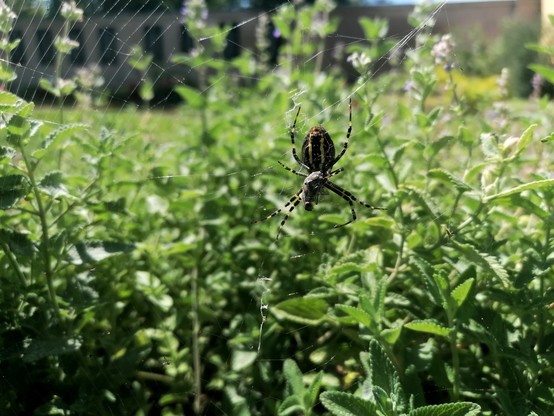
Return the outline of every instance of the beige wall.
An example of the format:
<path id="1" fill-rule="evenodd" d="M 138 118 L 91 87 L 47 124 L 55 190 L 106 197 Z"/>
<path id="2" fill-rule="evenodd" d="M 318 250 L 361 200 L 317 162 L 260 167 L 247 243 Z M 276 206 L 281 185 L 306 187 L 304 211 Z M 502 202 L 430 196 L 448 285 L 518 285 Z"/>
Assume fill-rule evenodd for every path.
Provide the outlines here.
<path id="1" fill-rule="evenodd" d="M 541 10 L 541 0 L 518 0 L 488 1 L 484 0 L 473 3 L 447 3 L 436 16 L 436 30 L 443 33 L 456 32 L 478 28 L 487 36 L 494 37 L 500 34 L 502 27 L 503 20 L 509 18 L 533 20 L 539 21 Z M 362 32 L 356 23 L 359 16 L 378 17 L 388 19 L 390 28 L 389 36 L 403 36 L 412 29 L 406 22 L 407 16 L 413 11 L 413 6 L 404 6 L 382 7 L 345 7 L 337 9 L 336 14 L 341 16 L 341 26 L 338 31 L 355 36 L 362 36 Z M 554 8 L 554 0 L 542 0 L 543 6 L 548 3 L 550 9 Z M 554 10 L 550 11 L 554 15 Z"/>
<path id="2" fill-rule="evenodd" d="M 516 0 L 515 12 L 518 17 L 529 19 L 536 19 L 541 13 L 541 1 L 544 2 L 547 0 Z M 552 0 L 548 0 L 548 2 L 552 3 Z"/>
<path id="3" fill-rule="evenodd" d="M 552 0 L 541 0 L 541 13 L 544 21 L 546 21 L 549 14 L 550 15 L 554 15 L 554 1 Z"/>

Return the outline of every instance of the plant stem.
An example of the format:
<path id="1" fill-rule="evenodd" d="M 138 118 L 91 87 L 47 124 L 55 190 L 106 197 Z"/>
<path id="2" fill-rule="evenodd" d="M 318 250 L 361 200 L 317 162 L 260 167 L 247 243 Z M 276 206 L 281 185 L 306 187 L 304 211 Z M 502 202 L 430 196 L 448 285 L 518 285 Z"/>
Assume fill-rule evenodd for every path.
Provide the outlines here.
<path id="1" fill-rule="evenodd" d="M 548 274 L 544 270 L 550 267 L 548 258 L 551 253 L 551 230 L 550 221 L 545 221 L 546 230 L 545 231 L 545 242 L 543 246 L 542 272 L 539 276 L 539 297 L 545 297 L 545 278 Z M 543 345 L 544 340 L 545 324 L 546 319 L 545 315 L 547 312 L 545 308 L 541 308 L 537 321 L 538 328 L 537 341 L 537 351 L 541 353 L 547 350 Z"/>
<path id="2" fill-rule="evenodd" d="M 202 392 L 201 377 L 201 364 L 199 348 L 199 335 L 200 331 L 199 312 L 198 272 L 198 268 L 195 266 L 192 271 L 191 276 L 192 311 L 192 322 L 193 326 L 192 331 L 192 347 L 194 376 L 194 389 L 195 393 L 194 404 L 193 406 L 195 414 L 200 415 L 202 412 L 202 407 L 201 396 Z"/>
<path id="3" fill-rule="evenodd" d="M 63 63 L 65 54 L 58 50 L 56 54 L 55 61 L 55 71 L 56 87 L 59 88 L 59 96 L 57 97 L 59 102 L 60 119 L 60 123 L 64 123 L 63 104 L 63 100 L 61 94 L 61 86 Z M 67 38 L 69 33 L 69 24 L 67 20 L 65 20 L 62 26 L 61 37 L 63 39 Z"/>
<path id="4" fill-rule="evenodd" d="M 49 229 L 45 210 L 42 201 L 39 189 L 34 176 L 33 167 L 31 163 L 28 159 L 22 144 L 20 146 L 20 151 L 26 167 L 28 177 L 30 181 L 37 204 L 38 209 L 37 213 L 40 219 L 42 235 L 41 236 L 41 246 L 40 250 L 43 258 L 44 268 L 50 300 L 56 317 L 59 322 L 61 322 L 61 316 L 55 290 L 51 265 L 51 259 L 49 247 L 50 242 L 49 235 Z"/>
<path id="5" fill-rule="evenodd" d="M 6 255 L 8 261 L 15 271 L 23 286 L 24 288 L 27 284 L 27 281 L 25 276 L 23 272 L 20 268 L 18 263 L 9 246 L 6 242 L 2 242 L 1 247 L 2 245 L 2 249 Z"/>
<path id="6" fill-rule="evenodd" d="M 452 358 L 453 372 L 454 379 L 453 382 L 453 394 L 452 401 L 459 401 L 460 395 L 460 361 L 456 341 L 457 334 L 457 330 L 451 330 L 450 337 L 450 346 Z"/>

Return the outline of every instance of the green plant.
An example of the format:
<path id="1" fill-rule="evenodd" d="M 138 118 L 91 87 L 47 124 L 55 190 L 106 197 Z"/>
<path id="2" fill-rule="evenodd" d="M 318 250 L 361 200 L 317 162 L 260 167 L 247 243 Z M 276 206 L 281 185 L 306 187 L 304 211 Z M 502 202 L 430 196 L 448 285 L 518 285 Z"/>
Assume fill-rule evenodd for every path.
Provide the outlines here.
<path id="1" fill-rule="evenodd" d="M 79 47 L 79 43 L 69 37 L 69 32 L 73 24 L 82 20 L 83 14 L 83 10 L 77 7 L 76 3 L 72 0 L 71 2 L 64 2 L 61 7 L 61 15 L 63 18 L 62 28 L 60 34 L 55 37 L 54 46 L 56 50 L 54 74 L 54 83 L 44 77 L 40 81 L 40 86 L 46 91 L 55 97 L 60 100 L 60 120 L 63 124 L 63 102 L 64 98 L 71 95 L 75 90 L 77 86 L 73 79 L 64 79 L 62 75 L 64 60 L 75 48 Z"/>
<path id="2" fill-rule="evenodd" d="M 552 84 L 554 84 L 554 70 L 551 65 L 537 63 L 531 64 L 527 67 L 536 73 Z M 530 43 L 525 46 L 531 50 L 542 54 L 547 56 L 544 59 L 544 60 L 551 63 L 554 56 L 554 47 L 547 45 L 549 44 Z M 545 32 L 551 35 L 554 30 L 554 16 L 550 14 L 549 19 L 551 26 L 550 30 L 546 29 L 545 28 Z"/>
<path id="3" fill-rule="evenodd" d="M 297 412 L 300 412 L 305 415 L 312 415 L 314 406 L 317 404 L 319 392 L 322 382 L 323 372 L 318 372 L 309 382 L 307 389 L 304 385 L 303 375 L 295 362 L 290 359 L 284 361 L 283 372 L 287 382 L 287 391 L 288 395 L 281 404 L 278 410 L 278 414 L 282 415 L 286 415 Z"/>
<path id="4" fill-rule="evenodd" d="M 518 21 L 510 20 L 505 22 L 502 29 L 499 59 L 502 67 L 506 67 L 510 70 L 511 87 L 511 93 L 521 97 L 528 97 L 532 88 L 531 81 L 533 73 L 528 67 L 530 63 L 536 60 L 537 56 L 536 52 L 525 47 L 526 44 L 537 42 L 540 31 L 540 25 L 536 22 Z"/>
<path id="5" fill-rule="evenodd" d="M 13 22 L 16 17 L 15 13 L 3 2 L 0 5 L 0 88 L 4 89 L 9 82 L 13 81 L 16 77 L 15 71 L 10 67 L 10 55 L 13 50 L 16 49 L 20 42 L 20 40 L 10 40 L 10 33 L 13 27 Z"/>
<path id="6" fill-rule="evenodd" d="M 0 408 L 15 414 L 229 414 L 234 415 L 303 414 L 470 414 L 480 408 L 483 415 L 551 415 L 554 404 L 552 361 L 553 247 L 552 108 L 547 100 L 493 102 L 496 96 L 468 111 L 439 87 L 448 84 L 448 75 L 438 72 L 431 51 L 438 38 L 426 32 L 420 15 L 418 48 L 389 75 L 377 77 L 368 68 L 352 86 L 339 71 L 316 71 L 314 45 L 302 63 L 261 74 L 256 55 L 246 54 L 233 62 L 221 59 L 225 29 L 203 28 L 199 19 L 196 48 L 218 35 L 205 49 L 217 54 L 208 64 L 201 50 L 186 59 L 202 72 L 203 90 L 182 86 L 187 103 L 177 109 L 139 111 L 132 108 L 63 109 L 67 124 L 54 123 L 57 109 L 39 108 L 8 93 L 0 93 L 0 302 Z M 298 120 L 299 139 L 312 125 L 323 124 L 339 147 L 344 141 L 348 98 L 352 98 L 352 128 L 348 154 L 333 167 L 348 167 L 334 179 L 363 199 L 388 208 L 376 214 L 359 211 L 357 221 L 335 230 L 352 214 L 336 194 L 322 195 L 316 208 L 295 210 L 277 243 L 274 224 L 250 224 L 267 208 L 269 213 L 300 183 L 274 162 L 293 163 L 287 126 L 294 123 L 295 104 L 303 104 Z M 452 71 L 460 104 L 469 103 L 469 91 Z M 290 14 L 291 35 L 300 26 L 295 19 L 310 8 Z M 367 27 L 383 31 L 384 22 L 367 22 Z M 367 54 L 378 45 L 370 43 L 357 52 Z M 406 79 L 417 85 L 403 94 Z"/>
<path id="7" fill-rule="evenodd" d="M 138 87 L 139 96 L 148 108 L 151 100 L 154 98 L 154 86 L 151 79 L 148 76 L 147 72 L 152 62 L 153 58 L 153 54 L 145 54 L 139 46 L 134 46 L 131 50 L 128 62 L 133 69 L 137 70 L 140 75 L 140 83 Z"/>
<path id="8" fill-rule="evenodd" d="M 403 389 L 400 377 L 392 363 L 376 341 L 371 341 L 368 353 L 364 352 L 360 354 L 360 361 L 366 375 L 361 387 L 361 397 L 347 393 L 329 391 L 321 394 L 321 399 L 326 408 L 334 415 L 350 415 L 354 416 L 367 415 L 381 416 L 386 415 L 415 415 L 420 416 L 429 415 L 460 415 L 471 416 L 480 414 L 480 407 L 473 403 L 462 402 L 418 407 L 416 409 L 410 402 Z"/>

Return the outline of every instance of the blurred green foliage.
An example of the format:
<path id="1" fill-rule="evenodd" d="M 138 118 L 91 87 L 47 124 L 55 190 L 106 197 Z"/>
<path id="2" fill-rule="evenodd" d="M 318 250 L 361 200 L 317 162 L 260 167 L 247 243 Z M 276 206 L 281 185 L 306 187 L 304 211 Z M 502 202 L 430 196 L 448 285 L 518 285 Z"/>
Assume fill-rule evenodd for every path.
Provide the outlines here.
<path id="1" fill-rule="evenodd" d="M 184 105 L 168 111 L 90 108 L 64 112 L 64 125 L 48 110 L 1 91 L 0 146 L 0 406 L 5 414 L 132 415 L 204 414 L 261 415 L 274 414 L 549 415 L 554 411 L 553 318 L 554 181 L 551 174 L 552 105 L 547 99 L 513 103 L 493 94 L 470 98 L 457 75 L 441 74 L 432 51 L 438 40 L 421 9 L 410 19 L 417 29 L 415 43 L 392 73 L 374 77 L 374 58 L 395 47 L 375 40 L 356 48 L 359 80 L 349 85 L 337 65 L 324 72 L 316 58 L 321 44 L 337 23 L 325 18 L 317 29 L 301 23 L 328 13 L 323 2 L 311 8 L 282 7 L 273 19 L 290 40 L 283 46 L 283 65 L 270 72 L 262 54 L 244 54 L 232 61 L 219 60 L 224 41 L 179 59 L 195 67 L 203 89 L 179 86 Z M 347 152 L 339 164 L 347 170 L 335 179 L 361 199 L 388 209 L 377 213 L 357 205 L 358 222 L 334 230 L 351 214 L 347 203 L 334 195 L 323 195 L 314 212 L 296 209 L 280 240 L 274 240 L 281 216 L 266 224 L 250 224 L 286 202 L 302 185 L 302 180 L 277 166 L 277 160 L 291 162 L 289 125 L 301 104 L 296 145 L 299 150 L 304 132 L 317 122 L 326 126 L 338 149 L 346 136 L 349 97 L 353 99 L 353 132 Z M 386 24 L 364 20 L 364 31 L 379 33 Z M 195 30 L 212 33 L 199 22 Z"/>

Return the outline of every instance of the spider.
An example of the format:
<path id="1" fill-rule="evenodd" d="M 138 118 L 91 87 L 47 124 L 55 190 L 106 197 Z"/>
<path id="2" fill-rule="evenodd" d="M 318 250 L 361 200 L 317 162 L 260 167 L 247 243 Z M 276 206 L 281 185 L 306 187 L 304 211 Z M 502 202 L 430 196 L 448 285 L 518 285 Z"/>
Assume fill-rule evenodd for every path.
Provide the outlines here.
<path id="1" fill-rule="evenodd" d="M 295 143 L 295 127 L 300 111 L 299 106 L 290 133 L 293 157 L 307 173 L 302 173 L 291 168 L 278 161 L 281 166 L 294 174 L 305 178 L 300 190 L 293 195 L 284 206 L 266 217 L 252 222 L 256 223 L 270 219 L 277 215 L 284 209 L 288 207 L 288 211 L 279 226 L 276 239 L 278 239 L 282 229 L 293 210 L 302 202 L 306 211 L 312 211 L 318 202 L 320 195 L 325 193 L 325 189 L 331 190 L 349 203 L 352 215 L 351 220 L 343 224 L 335 225 L 334 228 L 345 226 L 356 220 L 356 214 L 353 202 L 357 202 L 366 207 L 375 210 L 383 210 L 387 208 L 377 207 L 359 200 L 350 192 L 331 182 L 330 178 L 344 171 L 344 168 L 332 170 L 333 166 L 341 159 L 346 152 L 352 129 L 352 104 L 350 98 L 349 105 L 349 122 L 346 139 L 340 152 L 336 157 L 334 144 L 330 136 L 323 126 L 319 125 L 309 129 L 302 146 L 302 160 L 297 153 Z"/>

